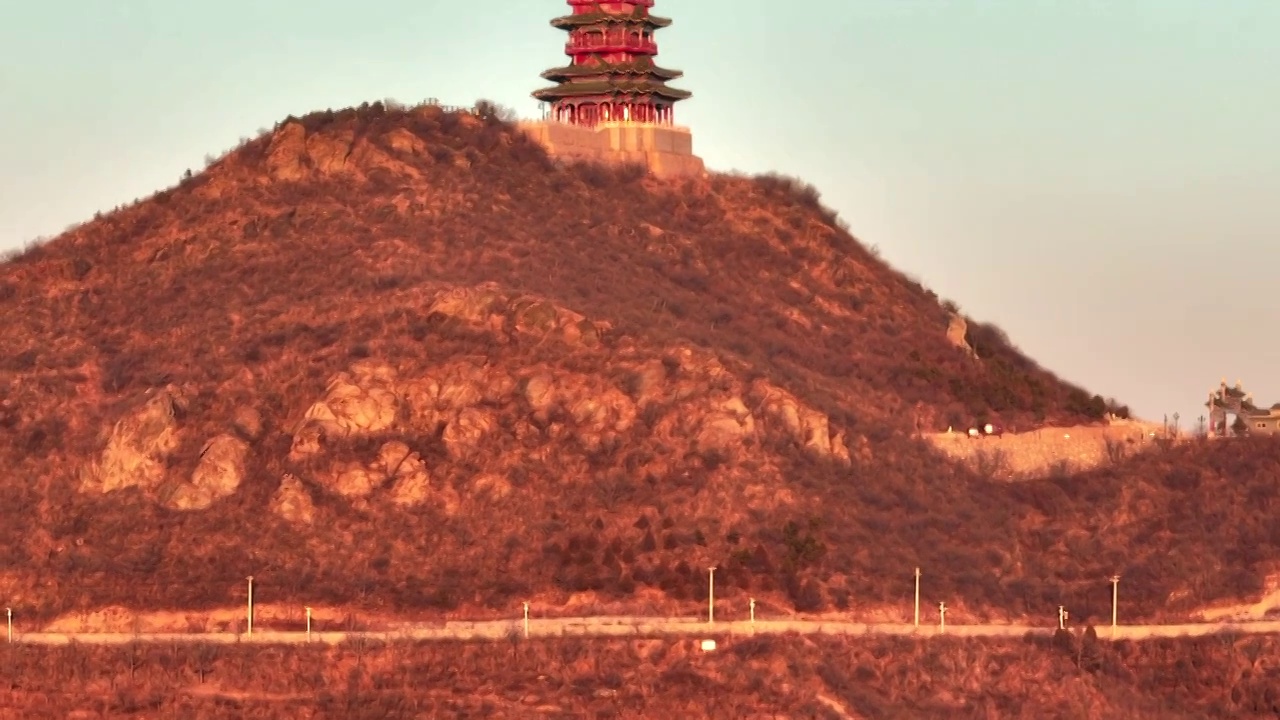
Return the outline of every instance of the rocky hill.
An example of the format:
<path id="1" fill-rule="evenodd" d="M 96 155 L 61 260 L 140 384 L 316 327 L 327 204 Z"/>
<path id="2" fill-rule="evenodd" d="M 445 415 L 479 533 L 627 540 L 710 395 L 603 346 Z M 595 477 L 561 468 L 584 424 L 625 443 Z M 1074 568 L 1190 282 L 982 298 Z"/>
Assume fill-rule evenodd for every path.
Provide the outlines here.
<path id="1" fill-rule="evenodd" d="M 1271 541 L 1216 522 L 1269 490 L 1236 482 L 1232 456 L 1192 471 L 1163 453 L 1065 482 L 1060 477 L 1006 487 L 948 459 L 919 434 L 989 420 L 1018 429 L 1097 422 L 1109 407 L 1021 356 L 996 328 L 970 320 L 867 252 L 803 184 L 785 178 L 718 175 L 675 183 L 654 181 L 635 169 L 555 164 L 516 128 L 492 115 L 374 106 L 288 119 L 169 190 L 102 216 L 0 265 L 0 307 L 7 325 L 0 351 L 0 462 L 4 492 L 0 596 L 39 617 L 113 605 L 197 610 L 237 603 L 251 574 L 262 602 L 326 604 L 386 613 L 507 611 L 527 598 L 554 605 L 688 611 L 705 595 L 705 568 L 715 563 L 723 602 L 744 603 L 748 593 L 783 611 L 907 612 L 913 566 L 926 567 L 930 596 L 947 600 L 955 619 L 1051 614 L 1065 596 L 1091 606 L 1109 598 L 1105 578 L 1118 571 L 1146 579 L 1128 591 L 1133 613 L 1151 615 L 1260 590 Z M 1252 554 L 1224 570 L 1221 550 Z M 1276 451 L 1262 447 L 1255 461 L 1274 469 Z M 1152 517 L 1164 505 L 1181 514 Z"/>

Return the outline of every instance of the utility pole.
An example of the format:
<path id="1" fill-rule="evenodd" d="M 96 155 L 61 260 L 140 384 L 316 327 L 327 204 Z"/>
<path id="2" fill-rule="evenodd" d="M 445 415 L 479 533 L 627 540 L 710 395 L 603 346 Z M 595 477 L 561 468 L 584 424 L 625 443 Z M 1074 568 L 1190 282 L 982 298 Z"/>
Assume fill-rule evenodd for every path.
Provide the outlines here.
<path id="1" fill-rule="evenodd" d="M 1068 614 L 1064 607 L 1060 605 L 1059 608 L 1059 629 L 1064 631 L 1065 627 L 1065 621 L 1068 616 Z"/>
<path id="2" fill-rule="evenodd" d="M 946 609 L 945 602 L 941 602 L 939 605 L 940 619 L 939 632 L 941 634 L 945 633 L 945 617 Z"/>
<path id="3" fill-rule="evenodd" d="M 253 628 L 253 576 L 247 576 L 248 586 L 247 617 L 247 635 L 251 636 Z"/>
<path id="4" fill-rule="evenodd" d="M 1118 616 L 1118 583 L 1121 577 L 1117 574 L 1112 576 L 1110 579 L 1113 586 L 1112 620 L 1112 635 L 1115 636 Z"/>
<path id="5" fill-rule="evenodd" d="M 523 606 L 524 611 L 523 626 L 524 638 L 529 639 L 529 603 L 524 601 Z"/>
<path id="6" fill-rule="evenodd" d="M 755 612 L 754 610 L 756 602 L 754 598 L 751 598 L 749 603 L 750 611 L 750 621 L 754 630 L 755 618 Z"/>
<path id="7" fill-rule="evenodd" d="M 7 620 L 7 639 L 10 644 L 13 642 L 12 617 L 12 608 L 6 608 Z"/>
<path id="8" fill-rule="evenodd" d="M 914 620 L 914 626 L 919 628 L 920 616 L 920 582 L 921 572 L 919 567 L 916 567 L 914 572 L 915 582 Z"/>
<path id="9" fill-rule="evenodd" d="M 714 624 L 714 572 L 716 569 L 715 565 L 709 568 L 709 595 L 708 618 L 708 624 Z"/>
<path id="10" fill-rule="evenodd" d="M 307 643 L 311 642 L 312 637 L 311 630 L 312 608 L 308 606 L 305 608 L 306 614 L 306 623 Z"/>

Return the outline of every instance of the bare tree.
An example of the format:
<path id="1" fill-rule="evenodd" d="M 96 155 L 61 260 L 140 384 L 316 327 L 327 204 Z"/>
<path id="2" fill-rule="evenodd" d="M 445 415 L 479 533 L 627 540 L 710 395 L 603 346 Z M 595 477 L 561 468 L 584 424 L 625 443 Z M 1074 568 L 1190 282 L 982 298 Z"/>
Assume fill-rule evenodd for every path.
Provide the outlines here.
<path id="1" fill-rule="evenodd" d="M 202 642 L 195 646 L 194 658 L 195 668 L 199 678 L 200 683 L 203 684 L 209 674 L 213 672 L 215 663 L 218 656 L 218 650 L 215 646 Z"/>
<path id="2" fill-rule="evenodd" d="M 991 450 L 981 449 L 974 454 L 972 466 L 977 475 L 985 480 L 993 480 L 999 478 L 1010 470 L 1010 465 L 1005 453 L 1001 448 Z"/>
<path id="3" fill-rule="evenodd" d="M 1207 418 L 1202 414 L 1197 420 L 1194 432 L 1194 437 L 1197 439 L 1205 439 L 1208 435 L 1208 427 Z"/>
<path id="4" fill-rule="evenodd" d="M 1105 437 L 1105 449 L 1107 458 L 1112 465 L 1116 465 L 1122 462 L 1126 457 L 1128 448 L 1126 443 L 1123 439 L 1111 437 Z"/>
<path id="5" fill-rule="evenodd" d="M 475 102 L 473 113 L 477 116 L 484 119 L 491 119 L 503 122 L 512 122 L 518 119 L 517 113 L 511 108 L 487 99 L 480 99 Z"/>

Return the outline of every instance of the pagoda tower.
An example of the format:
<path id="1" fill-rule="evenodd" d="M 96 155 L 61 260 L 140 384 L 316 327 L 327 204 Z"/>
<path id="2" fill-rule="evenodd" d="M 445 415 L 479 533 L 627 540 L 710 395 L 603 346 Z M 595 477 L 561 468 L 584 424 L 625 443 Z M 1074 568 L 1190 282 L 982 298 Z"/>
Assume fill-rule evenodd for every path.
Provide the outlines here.
<path id="1" fill-rule="evenodd" d="M 566 0 L 573 12 L 551 21 L 551 25 L 570 33 L 564 51 L 570 59 L 569 65 L 544 71 L 540 77 L 558 84 L 534 92 L 533 97 L 550 104 L 549 120 L 584 127 L 596 127 L 602 123 L 638 123 L 674 126 L 674 104 L 691 96 L 690 92 L 669 87 L 666 83 L 683 75 L 681 71 L 662 68 L 656 64 L 657 47 L 654 37 L 656 30 L 670 26 L 671 20 L 649 14 L 655 0 L 630 0 L 611 2 L 603 0 Z"/>

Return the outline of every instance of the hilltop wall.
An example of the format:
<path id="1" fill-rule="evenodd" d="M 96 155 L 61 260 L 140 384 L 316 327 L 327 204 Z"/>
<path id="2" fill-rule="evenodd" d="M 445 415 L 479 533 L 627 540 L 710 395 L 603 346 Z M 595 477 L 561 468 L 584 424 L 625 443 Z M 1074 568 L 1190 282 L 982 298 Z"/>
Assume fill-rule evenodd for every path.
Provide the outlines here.
<path id="1" fill-rule="evenodd" d="M 583 127 L 549 121 L 521 122 L 520 129 L 545 147 L 552 156 L 574 159 L 604 162 L 633 162 L 643 164 L 658 177 L 678 177 L 701 176 L 705 171 L 704 161 L 693 153 L 691 132 L 686 128 L 624 122 L 604 123 L 594 128 Z"/>

